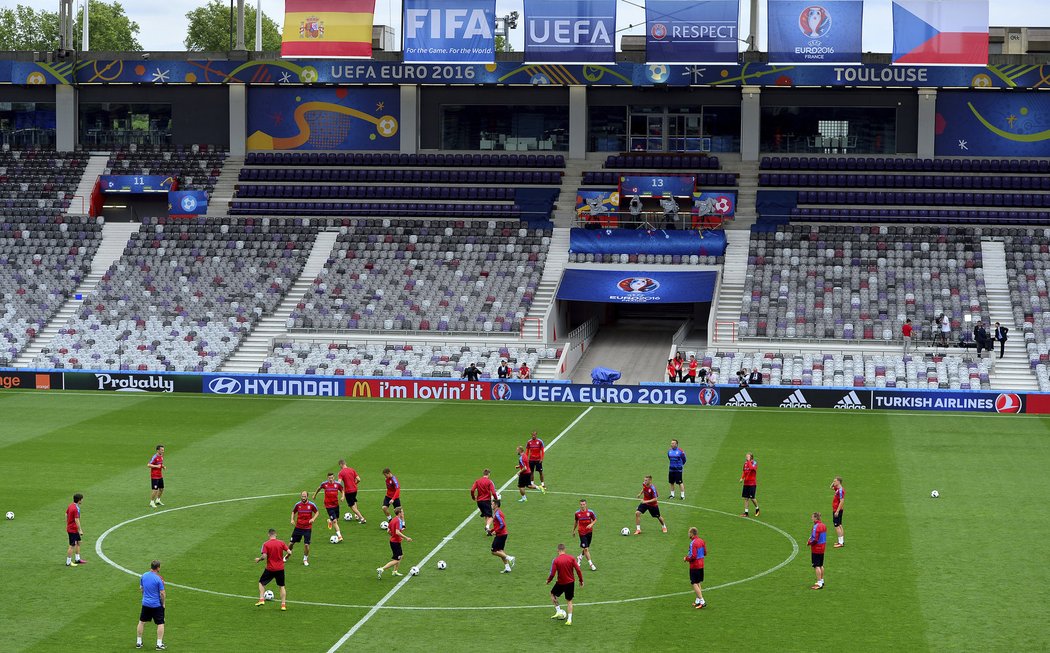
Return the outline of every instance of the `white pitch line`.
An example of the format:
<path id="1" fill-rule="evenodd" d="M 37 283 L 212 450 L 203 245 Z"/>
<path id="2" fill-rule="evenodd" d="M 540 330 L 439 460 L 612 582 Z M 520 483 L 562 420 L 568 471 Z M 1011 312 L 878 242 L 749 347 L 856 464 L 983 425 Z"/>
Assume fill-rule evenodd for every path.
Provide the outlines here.
<path id="1" fill-rule="evenodd" d="M 352 627 L 334 644 L 328 649 L 328 653 L 333 653 L 338 650 L 380 610 L 413 576 L 407 574 L 385 595 Z M 474 510 L 454 529 L 446 536 L 423 558 L 416 565 L 423 566 L 476 517 Z M 591 411 L 595 406 L 589 406 L 546 446 L 546 449 L 550 449 Z M 497 490 L 500 495 L 518 478 L 516 473 Z"/>

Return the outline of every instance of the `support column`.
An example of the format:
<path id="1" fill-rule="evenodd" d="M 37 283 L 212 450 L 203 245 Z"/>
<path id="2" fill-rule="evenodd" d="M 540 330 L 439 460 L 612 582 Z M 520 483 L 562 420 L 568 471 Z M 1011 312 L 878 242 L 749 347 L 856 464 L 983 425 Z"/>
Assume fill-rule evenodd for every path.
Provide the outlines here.
<path id="1" fill-rule="evenodd" d="M 917 158 L 933 158 L 935 154 L 936 112 L 937 88 L 918 88 L 918 95 Z"/>
<path id="2" fill-rule="evenodd" d="M 78 140 L 78 108 L 77 91 L 72 85 L 56 85 L 55 90 L 56 114 L 56 151 L 74 151 Z"/>
<path id="3" fill-rule="evenodd" d="M 587 86 L 569 86 L 569 158 L 582 160 L 586 158 L 588 136 L 587 111 Z"/>
<path id="4" fill-rule="evenodd" d="M 411 85 L 400 85 L 400 116 L 399 120 L 400 154 L 414 154 L 418 152 L 419 146 L 419 86 Z"/>
<path id="5" fill-rule="evenodd" d="M 229 148 L 230 156 L 244 156 L 246 152 L 246 140 L 247 86 L 243 84 L 229 84 Z"/>
<path id="6" fill-rule="evenodd" d="M 760 100 L 761 88 L 757 86 L 743 86 L 741 90 L 741 115 L 740 119 L 741 131 L 740 143 L 741 151 L 741 157 L 743 161 L 755 161 L 759 159 L 761 132 L 761 104 Z"/>

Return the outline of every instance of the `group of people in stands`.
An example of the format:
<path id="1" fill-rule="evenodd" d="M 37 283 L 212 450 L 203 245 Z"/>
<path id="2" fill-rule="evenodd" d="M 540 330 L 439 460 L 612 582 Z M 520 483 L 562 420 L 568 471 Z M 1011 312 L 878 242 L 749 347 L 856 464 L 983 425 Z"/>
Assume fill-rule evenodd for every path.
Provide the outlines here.
<path id="1" fill-rule="evenodd" d="M 674 358 L 668 359 L 666 370 L 667 381 L 673 383 L 697 383 L 713 387 L 717 382 L 715 373 L 712 369 L 701 366 L 694 356 L 690 355 L 687 362 L 679 351 Z M 736 372 L 737 382 L 740 387 L 747 387 L 751 385 L 759 385 L 763 383 L 763 376 L 757 367 L 750 372 L 744 368 Z"/>
<path id="2" fill-rule="evenodd" d="M 502 380 L 514 379 L 525 380 L 531 380 L 531 370 L 526 361 L 523 360 L 517 370 L 510 367 L 506 359 L 502 359 L 497 369 L 497 377 Z M 482 373 L 480 368 L 478 368 L 476 363 L 472 363 L 462 372 L 462 377 L 468 381 L 479 381 Z"/>
<path id="3" fill-rule="evenodd" d="M 999 358 L 1003 358 L 1009 329 L 998 322 L 994 322 L 994 329 L 990 332 L 981 321 L 977 321 L 973 328 L 973 337 L 977 355 L 981 355 L 983 349 L 994 354 L 995 342 L 998 342 L 1000 351 Z M 950 332 L 950 320 L 944 312 L 935 318 L 934 323 L 937 339 L 934 343 L 946 348 L 949 344 Z M 903 350 L 904 354 L 908 354 L 912 344 L 913 332 L 912 320 L 907 318 L 902 326 L 901 332 L 904 345 Z M 960 338 L 959 347 L 968 346 L 964 339 Z"/>

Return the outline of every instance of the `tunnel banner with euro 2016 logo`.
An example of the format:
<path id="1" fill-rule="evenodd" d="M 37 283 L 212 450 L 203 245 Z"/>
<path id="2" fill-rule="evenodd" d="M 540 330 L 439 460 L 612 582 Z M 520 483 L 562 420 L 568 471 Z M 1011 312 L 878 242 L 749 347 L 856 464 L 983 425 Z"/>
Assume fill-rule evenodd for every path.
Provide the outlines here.
<path id="1" fill-rule="evenodd" d="M 495 23 L 495 0 L 448 0 L 440 4 L 427 0 L 404 0 L 403 31 L 403 57 L 405 62 L 452 63 L 491 63 L 495 61 L 494 27 Z"/>
<path id="2" fill-rule="evenodd" d="M 803 0 L 768 0 L 768 39 L 769 61 L 773 63 L 807 64 L 858 63 L 862 60 L 862 34 L 863 0 L 830 0 L 814 2 Z"/>
<path id="3" fill-rule="evenodd" d="M 651 64 L 684 63 L 736 63 L 738 59 L 739 32 L 738 28 L 739 0 L 646 0 L 646 61 Z"/>
<path id="4" fill-rule="evenodd" d="M 562 300 L 607 303 L 696 303 L 711 302 L 719 273 L 713 271 L 696 271 L 682 272 L 650 271 L 630 269 L 620 270 L 566 269 L 563 274 L 557 293 L 557 299 Z"/>

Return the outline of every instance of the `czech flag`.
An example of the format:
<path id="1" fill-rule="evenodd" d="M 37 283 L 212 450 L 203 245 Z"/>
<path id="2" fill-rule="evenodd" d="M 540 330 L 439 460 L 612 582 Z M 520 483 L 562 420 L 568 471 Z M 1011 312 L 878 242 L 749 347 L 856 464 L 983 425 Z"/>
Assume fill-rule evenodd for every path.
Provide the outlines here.
<path id="1" fill-rule="evenodd" d="M 311 57 L 370 58 L 372 54 L 372 29 L 375 0 L 285 0 L 285 17 L 281 53 L 281 57 Z"/>
<path id="2" fill-rule="evenodd" d="M 986 66 L 988 62 L 989 0 L 893 0 L 893 64 L 949 65 L 975 65 Z"/>

